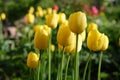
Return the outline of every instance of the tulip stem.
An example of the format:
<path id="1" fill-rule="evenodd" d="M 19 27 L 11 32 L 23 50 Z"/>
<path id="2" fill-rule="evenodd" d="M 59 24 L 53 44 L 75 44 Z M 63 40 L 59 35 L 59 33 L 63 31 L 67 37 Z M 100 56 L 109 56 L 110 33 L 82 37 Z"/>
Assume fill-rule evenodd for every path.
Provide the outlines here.
<path id="1" fill-rule="evenodd" d="M 51 53 L 50 49 L 52 36 L 52 30 L 51 30 L 49 43 L 48 54 L 49 54 L 48 57 L 49 55 L 49 59 L 48 66 L 49 64 L 48 69 L 48 80 L 51 80 Z"/>
<path id="2" fill-rule="evenodd" d="M 2 21 L 0 19 L 0 38 L 1 44 L 3 42 L 3 38 L 2 29 Z"/>
<path id="3" fill-rule="evenodd" d="M 65 73 L 65 80 L 67 80 L 67 75 L 68 67 L 70 59 L 70 55 L 69 54 L 67 61 L 67 63 Z"/>
<path id="4" fill-rule="evenodd" d="M 103 54 L 101 50 L 100 57 L 98 69 L 98 79 L 96 80 L 101 80 L 101 73 L 100 75 L 101 69 L 102 57 Z"/>
<path id="5" fill-rule="evenodd" d="M 36 76 L 38 76 L 37 80 L 39 80 L 40 72 L 40 60 L 38 63 L 38 75 Z"/>
<path id="6" fill-rule="evenodd" d="M 62 75 L 63 67 L 64 55 L 64 47 L 63 45 L 62 57 L 60 69 L 60 80 L 62 80 Z"/>
<path id="7" fill-rule="evenodd" d="M 76 49 L 75 62 L 75 70 L 74 77 L 75 79 L 73 80 L 78 80 L 79 76 L 78 77 L 79 73 L 79 53 L 77 52 L 78 48 L 78 37 L 79 37 L 77 33 L 76 36 Z"/>
<path id="8" fill-rule="evenodd" d="M 91 58 L 91 54 L 89 54 L 86 65 L 84 70 L 83 79 L 81 80 L 85 80 L 86 73 L 88 66 L 88 64 Z"/>
<path id="9" fill-rule="evenodd" d="M 89 63 L 88 74 L 88 80 L 91 80 L 91 60 Z"/>

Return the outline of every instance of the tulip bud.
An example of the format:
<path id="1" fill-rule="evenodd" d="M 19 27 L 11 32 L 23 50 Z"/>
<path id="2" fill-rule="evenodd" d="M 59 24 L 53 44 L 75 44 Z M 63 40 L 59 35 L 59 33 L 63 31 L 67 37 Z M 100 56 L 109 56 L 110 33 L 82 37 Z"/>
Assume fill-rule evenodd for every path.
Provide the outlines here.
<path id="1" fill-rule="evenodd" d="M 5 20 L 6 18 L 6 14 L 5 13 L 1 13 L 1 20 Z"/>
<path id="2" fill-rule="evenodd" d="M 35 25 L 33 28 L 34 32 L 38 32 L 36 31 L 39 30 L 41 26 L 42 25 Z"/>
<path id="3" fill-rule="evenodd" d="M 70 15 L 69 20 L 69 26 L 71 31 L 75 33 L 79 33 L 78 34 L 83 32 L 85 29 L 87 25 L 87 21 L 85 13 L 79 11 L 79 12 L 74 13 Z"/>
<path id="4" fill-rule="evenodd" d="M 37 11 L 43 10 L 42 9 L 42 7 L 41 6 L 37 6 Z"/>
<path id="5" fill-rule="evenodd" d="M 34 8 L 35 7 L 31 6 L 28 12 L 28 13 L 33 14 L 34 10 Z"/>
<path id="6" fill-rule="evenodd" d="M 76 35 L 72 32 L 70 30 L 68 25 L 62 24 L 59 28 L 57 35 L 57 40 L 58 44 L 59 44 L 65 47 L 66 46 L 68 46 L 73 43 L 74 35 Z"/>
<path id="7" fill-rule="evenodd" d="M 106 50 L 108 48 L 109 40 L 107 36 L 105 34 L 104 37 L 104 43 L 102 47 L 102 50 Z"/>
<path id="8" fill-rule="evenodd" d="M 52 44 L 50 49 L 51 49 L 52 52 L 56 51 L 55 50 L 55 45 Z"/>
<path id="9" fill-rule="evenodd" d="M 50 33 L 49 29 L 50 31 L 49 27 L 48 27 L 45 25 L 44 25 L 38 30 L 37 31 L 35 34 L 34 39 L 34 46 L 39 49 L 42 50 L 49 48 L 48 47 L 49 41 Z"/>
<path id="10" fill-rule="evenodd" d="M 95 29 L 97 30 L 98 29 L 98 25 L 95 23 L 90 23 L 88 26 L 88 32 Z"/>
<path id="11" fill-rule="evenodd" d="M 56 14 L 48 14 L 46 17 L 46 23 L 49 27 L 53 28 L 53 29 L 57 27 L 58 19 L 58 15 Z"/>
<path id="12" fill-rule="evenodd" d="M 37 68 L 37 67 L 39 63 L 39 57 L 40 55 L 35 54 L 37 53 L 31 52 L 28 54 L 27 61 L 27 66 L 31 68 Z"/>
<path id="13" fill-rule="evenodd" d="M 58 14 L 59 18 L 58 22 L 61 24 L 65 22 L 66 20 L 66 15 L 64 13 L 60 13 Z"/>
<path id="14" fill-rule="evenodd" d="M 104 34 L 102 34 L 97 30 L 91 30 L 88 34 L 87 41 L 87 45 L 90 50 L 96 51 L 100 51 L 102 49 L 104 42 Z"/>
<path id="15" fill-rule="evenodd" d="M 39 17 L 43 17 L 43 11 L 41 10 L 37 11 L 36 12 L 36 16 Z"/>
<path id="16" fill-rule="evenodd" d="M 34 15 L 30 13 L 29 12 L 26 16 L 26 21 L 31 24 L 32 23 L 34 23 Z"/>
<path id="17" fill-rule="evenodd" d="M 52 8 L 47 8 L 47 14 L 52 14 Z"/>

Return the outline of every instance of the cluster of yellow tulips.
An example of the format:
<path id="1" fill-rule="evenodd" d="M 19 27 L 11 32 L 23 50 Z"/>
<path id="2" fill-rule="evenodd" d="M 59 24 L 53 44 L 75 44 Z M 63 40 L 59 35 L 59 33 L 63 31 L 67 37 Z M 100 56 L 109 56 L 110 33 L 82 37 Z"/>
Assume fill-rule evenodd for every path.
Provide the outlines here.
<path id="1" fill-rule="evenodd" d="M 73 13 L 70 15 L 68 20 L 67 21 L 65 13 L 58 13 L 50 8 L 43 10 L 40 6 L 38 7 L 37 8 L 36 15 L 37 17 L 41 17 L 45 16 L 46 23 L 44 24 L 39 25 L 35 25 L 34 28 L 33 27 L 35 33 L 34 38 L 34 47 L 39 50 L 48 50 L 48 56 L 49 60 L 48 62 L 49 66 L 48 71 L 48 80 L 51 80 L 51 53 L 50 48 L 52 51 L 53 51 L 55 47 L 52 44 L 52 49 L 51 49 L 52 39 L 52 31 L 54 31 L 58 25 L 59 27 L 57 34 L 57 41 L 59 50 L 63 51 L 62 55 L 62 59 L 60 65 L 59 80 L 63 80 L 62 76 L 63 70 L 64 52 L 71 53 L 75 53 L 75 59 L 74 64 L 75 62 L 74 71 L 74 80 L 78 80 L 80 79 L 79 74 L 79 65 L 80 67 L 79 60 L 79 53 L 82 48 L 82 44 L 86 37 L 86 33 L 87 21 L 86 15 L 85 13 L 80 11 Z M 88 26 L 87 30 L 88 32 L 87 41 L 87 45 L 90 51 L 99 51 L 106 50 L 108 47 L 109 40 L 107 36 L 104 34 L 99 32 L 97 24 L 93 23 L 90 23 Z M 31 51 L 28 55 L 27 62 L 28 67 L 33 68 L 39 68 L 40 66 L 39 64 L 40 60 L 40 56 L 41 56 L 38 51 L 38 53 L 32 52 Z M 27 15 L 26 14 L 27 22 L 29 23 L 33 23 L 34 21 L 34 14 L 33 16 L 34 9 L 35 8 L 31 7 L 30 8 Z M 65 76 L 65 80 L 67 80 L 67 71 L 68 65 L 66 68 Z M 99 67 L 98 80 L 100 80 L 100 65 Z M 39 70 L 38 73 L 37 80 L 39 80 Z M 84 77 L 83 80 L 85 80 Z M 84 76 L 85 78 L 85 73 Z"/>

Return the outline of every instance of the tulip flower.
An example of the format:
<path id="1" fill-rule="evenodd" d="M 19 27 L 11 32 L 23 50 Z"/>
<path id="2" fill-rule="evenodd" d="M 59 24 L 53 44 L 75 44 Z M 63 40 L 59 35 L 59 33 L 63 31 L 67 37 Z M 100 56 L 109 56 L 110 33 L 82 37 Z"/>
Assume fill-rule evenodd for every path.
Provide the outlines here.
<path id="1" fill-rule="evenodd" d="M 41 6 L 37 6 L 37 11 L 43 10 L 42 9 L 42 7 Z"/>
<path id="2" fill-rule="evenodd" d="M 98 29 L 98 25 L 95 23 L 90 23 L 88 26 L 87 32 L 88 30 L 88 32 L 92 30 L 97 30 Z"/>
<path id="3" fill-rule="evenodd" d="M 36 12 L 36 16 L 39 17 L 43 17 L 43 11 L 41 10 L 37 11 Z"/>
<path id="4" fill-rule="evenodd" d="M 47 11 L 45 10 L 43 10 L 43 15 L 46 15 L 47 13 Z"/>
<path id="5" fill-rule="evenodd" d="M 28 54 L 27 61 L 27 66 L 31 68 L 37 68 L 37 67 L 39 63 L 39 55 L 35 54 L 37 53 L 31 52 Z"/>
<path id="6" fill-rule="evenodd" d="M 93 16 L 97 16 L 99 11 L 98 10 L 96 6 L 92 6 L 91 11 Z"/>
<path id="7" fill-rule="evenodd" d="M 59 28 L 57 35 L 57 40 L 58 44 L 59 44 L 65 47 L 66 46 L 68 46 L 73 43 L 74 35 L 74 33 L 70 31 L 69 26 L 64 24 L 62 24 Z"/>
<path id="8" fill-rule="evenodd" d="M 52 14 L 52 8 L 47 8 L 47 14 Z"/>
<path id="9" fill-rule="evenodd" d="M 33 14 L 29 13 L 26 15 L 26 21 L 31 24 L 32 22 L 33 24 L 35 19 Z"/>
<path id="10" fill-rule="evenodd" d="M 32 5 L 29 9 L 28 13 L 34 14 L 33 13 L 34 11 L 34 7 Z"/>
<path id="11" fill-rule="evenodd" d="M 33 28 L 34 32 L 38 32 L 36 31 L 39 30 L 42 25 L 35 25 Z"/>
<path id="12" fill-rule="evenodd" d="M 66 17 L 65 13 L 60 13 L 58 14 L 59 18 L 58 23 L 62 24 L 63 23 L 66 21 Z"/>
<path id="13" fill-rule="evenodd" d="M 50 47 L 52 48 L 50 48 L 52 53 L 53 52 L 55 51 L 55 45 L 52 44 Z"/>
<path id="14" fill-rule="evenodd" d="M 55 4 L 54 3 L 53 8 L 54 10 L 58 11 L 59 9 L 59 7 Z"/>
<path id="15" fill-rule="evenodd" d="M 46 17 L 46 23 L 49 27 L 53 28 L 53 29 L 57 27 L 58 21 L 58 16 L 55 12 L 54 14 L 48 14 Z"/>
<path id="16" fill-rule="evenodd" d="M 71 31 L 78 34 L 83 32 L 85 29 L 87 25 L 87 21 L 85 13 L 78 11 L 80 12 L 76 12 L 72 14 L 71 14 L 68 21 L 69 21 L 69 26 Z"/>
<path id="17" fill-rule="evenodd" d="M 6 14 L 5 13 L 1 13 L 1 17 L 0 15 L 1 19 L 1 20 L 5 20 L 6 18 Z"/>
<path id="18" fill-rule="evenodd" d="M 102 47 L 105 47 L 103 46 L 104 45 L 104 34 L 102 34 L 98 30 L 93 30 L 88 33 L 88 37 L 87 37 L 87 45 L 89 49 L 93 51 L 99 51 L 102 50 Z M 106 47 L 106 46 L 105 46 Z"/>
<path id="19" fill-rule="evenodd" d="M 34 39 L 34 46 L 40 50 L 43 50 L 48 48 L 49 41 L 50 33 L 50 28 L 46 25 L 43 26 L 38 30 L 37 31 L 35 34 Z"/>
<path id="20" fill-rule="evenodd" d="M 102 50 L 106 50 L 108 48 L 109 40 L 107 36 L 105 34 L 104 37 L 104 43 L 102 47 Z"/>

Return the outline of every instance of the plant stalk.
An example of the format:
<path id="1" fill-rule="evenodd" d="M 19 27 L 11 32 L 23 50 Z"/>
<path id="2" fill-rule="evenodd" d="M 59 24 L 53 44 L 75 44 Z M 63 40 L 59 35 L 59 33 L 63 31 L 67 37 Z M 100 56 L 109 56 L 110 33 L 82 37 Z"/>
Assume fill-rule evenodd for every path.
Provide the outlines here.
<path id="1" fill-rule="evenodd" d="M 75 69 L 74 73 L 75 71 L 74 76 L 75 79 L 73 80 L 79 80 L 77 79 L 81 80 L 79 78 L 79 53 L 77 52 L 78 48 L 78 37 L 79 37 L 77 33 L 76 36 L 76 49 L 75 62 Z"/>
<path id="2" fill-rule="evenodd" d="M 101 80 L 101 68 L 102 58 L 103 54 L 101 50 L 100 57 L 98 69 L 98 79 L 96 80 Z"/>

